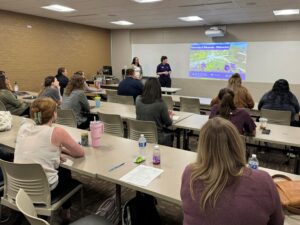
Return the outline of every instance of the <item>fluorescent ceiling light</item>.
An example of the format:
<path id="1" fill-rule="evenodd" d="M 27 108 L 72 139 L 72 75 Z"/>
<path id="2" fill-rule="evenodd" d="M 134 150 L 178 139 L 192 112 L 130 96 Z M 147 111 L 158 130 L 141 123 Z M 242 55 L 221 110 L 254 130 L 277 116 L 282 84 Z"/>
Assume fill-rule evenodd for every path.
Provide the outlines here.
<path id="1" fill-rule="evenodd" d="M 151 3 L 163 1 L 161 0 L 134 0 L 135 2 L 140 3 Z"/>
<path id="2" fill-rule="evenodd" d="M 190 16 L 186 17 L 180 17 L 177 19 L 183 20 L 181 21 L 191 22 L 202 21 L 203 19 L 201 17 L 197 16 Z"/>
<path id="3" fill-rule="evenodd" d="M 52 5 L 45 6 L 41 7 L 41 8 L 54 11 L 61 12 L 69 12 L 76 11 L 75 9 L 68 7 L 56 4 L 52 4 Z"/>
<path id="4" fill-rule="evenodd" d="M 286 9 L 282 10 L 273 10 L 274 15 L 276 16 L 291 15 L 295 15 L 299 14 L 299 9 Z"/>
<path id="5" fill-rule="evenodd" d="M 123 26 L 129 26 L 135 24 L 128 21 L 120 20 L 122 21 L 116 21 L 110 22 L 110 23 Z"/>

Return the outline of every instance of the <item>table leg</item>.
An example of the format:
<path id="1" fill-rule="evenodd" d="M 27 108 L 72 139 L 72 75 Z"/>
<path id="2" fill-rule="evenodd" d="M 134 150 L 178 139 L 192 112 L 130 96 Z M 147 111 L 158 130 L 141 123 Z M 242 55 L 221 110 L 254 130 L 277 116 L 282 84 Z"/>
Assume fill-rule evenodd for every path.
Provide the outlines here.
<path id="1" fill-rule="evenodd" d="M 177 129 L 176 132 L 177 144 L 176 145 L 178 146 L 176 146 L 179 150 L 181 146 L 180 138 L 181 136 L 181 129 Z"/>
<path id="2" fill-rule="evenodd" d="M 296 154 L 294 168 L 294 174 L 300 174 L 299 167 L 300 167 L 299 158 L 299 154 Z"/>
<path id="3" fill-rule="evenodd" d="M 121 191 L 121 185 L 117 184 L 116 185 L 116 205 L 119 212 L 119 214 L 120 224 L 122 221 L 122 209 L 121 205 L 122 207 Z"/>
<path id="4" fill-rule="evenodd" d="M 189 141 L 188 136 L 187 132 L 188 133 L 186 129 L 184 129 L 183 136 L 183 149 L 185 150 L 189 150 L 189 142 L 188 144 Z"/>

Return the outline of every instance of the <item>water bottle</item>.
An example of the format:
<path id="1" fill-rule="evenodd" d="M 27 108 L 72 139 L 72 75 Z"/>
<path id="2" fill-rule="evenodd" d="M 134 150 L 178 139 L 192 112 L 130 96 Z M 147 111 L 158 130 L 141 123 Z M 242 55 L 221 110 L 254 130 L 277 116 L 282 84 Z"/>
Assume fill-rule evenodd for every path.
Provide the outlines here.
<path id="1" fill-rule="evenodd" d="M 139 140 L 138 139 L 139 152 L 140 156 L 145 156 L 146 152 L 146 148 L 147 142 L 146 137 L 145 139 L 144 134 L 141 134 Z"/>
<path id="2" fill-rule="evenodd" d="M 14 92 L 18 92 L 19 91 L 19 87 L 16 81 L 14 83 Z"/>
<path id="3" fill-rule="evenodd" d="M 256 154 L 252 154 L 252 158 L 251 156 L 248 161 L 249 168 L 254 169 L 258 169 L 259 164 Z"/>
<path id="4" fill-rule="evenodd" d="M 153 152 L 153 156 L 152 161 L 154 165 L 159 165 L 161 161 L 160 152 L 159 146 L 157 145 L 155 145 L 154 148 Z"/>

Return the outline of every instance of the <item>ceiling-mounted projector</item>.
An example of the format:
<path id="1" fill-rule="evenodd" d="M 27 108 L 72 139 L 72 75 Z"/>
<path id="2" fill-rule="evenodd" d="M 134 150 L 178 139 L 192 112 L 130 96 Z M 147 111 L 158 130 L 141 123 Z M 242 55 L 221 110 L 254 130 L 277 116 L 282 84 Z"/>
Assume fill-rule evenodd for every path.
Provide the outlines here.
<path id="1" fill-rule="evenodd" d="M 224 36 L 226 32 L 225 29 L 223 29 L 219 27 L 218 27 L 214 26 L 216 27 L 211 27 L 207 30 L 205 31 L 205 35 L 211 38 L 218 37 L 222 37 Z"/>

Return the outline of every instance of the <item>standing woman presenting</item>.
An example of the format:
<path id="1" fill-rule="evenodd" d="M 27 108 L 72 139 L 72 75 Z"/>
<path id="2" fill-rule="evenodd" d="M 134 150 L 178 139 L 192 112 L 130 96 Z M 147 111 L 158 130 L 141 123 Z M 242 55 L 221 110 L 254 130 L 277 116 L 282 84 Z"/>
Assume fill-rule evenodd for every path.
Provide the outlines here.
<path id="1" fill-rule="evenodd" d="M 134 57 L 132 61 L 132 65 L 131 63 L 133 70 L 134 68 L 134 75 L 136 78 L 141 79 L 143 74 L 142 67 L 139 62 L 139 58 L 138 57 Z"/>
<path id="2" fill-rule="evenodd" d="M 170 65 L 168 64 L 168 60 L 167 56 L 162 56 L 161 59 L 161 64 L 158 65 L 157 68 L 156 72 L 159 77 L 159 81 L 161 85 L 161 87 L 171 87 L 171 80 L 170 75 L 172 71 Z"/>

